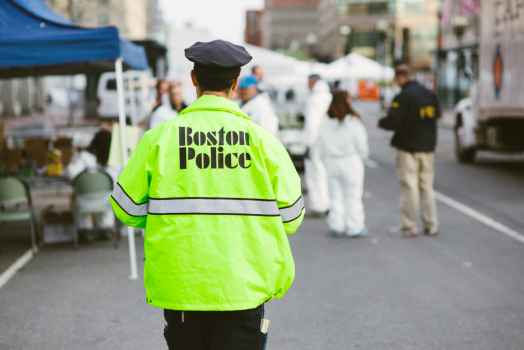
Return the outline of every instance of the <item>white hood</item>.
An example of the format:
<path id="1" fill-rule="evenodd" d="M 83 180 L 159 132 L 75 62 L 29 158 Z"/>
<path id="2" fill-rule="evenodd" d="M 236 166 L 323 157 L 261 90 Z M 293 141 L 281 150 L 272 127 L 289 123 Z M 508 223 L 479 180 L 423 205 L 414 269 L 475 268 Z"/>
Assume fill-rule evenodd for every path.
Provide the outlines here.
<path id="1" fill-rule="evenodd" d="M 315 84 L 312 90 L 312 93 L 315 94 L 326 94 L 324 93 L 330 94 L 330 90 L 329 86 L 326 82 L 322 80 L 318 80 Z"/>

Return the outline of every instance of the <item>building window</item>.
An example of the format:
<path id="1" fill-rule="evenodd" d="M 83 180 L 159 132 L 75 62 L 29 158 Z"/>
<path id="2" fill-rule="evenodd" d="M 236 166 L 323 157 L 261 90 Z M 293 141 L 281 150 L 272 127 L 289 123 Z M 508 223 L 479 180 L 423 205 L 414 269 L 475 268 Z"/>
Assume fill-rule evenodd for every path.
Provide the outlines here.
<path id="1" fill-rule="evenodd" d="M 405 13 L 406 14 L 413 14 L 420 15 L 425 13 L 426 11 L 426 5 L 425 1 L 415 0 L 403 0 L 401 3 L 401 12 Z"/>
<path id="2" fill-rule="evenodd" d="M 346 12 L 341 14 L 346 15 L 353 16 L 362 15 L 384 15 L 388 13 L 390 8 L 390 4 L 389 1 L 375 1 L 371 2 L 367 1 L 358 1 L 355 0 L 351 1 L 344 1 L 345 7 L 339 6 L 339 12 L 342 8 Z"/>
<path id="3" fill-rule="evenodd" d="M 383 15 L 388 13 L 389 8 L 389 4 L 386 2 L 378 2 L 374 3 L 370 3 L 368 9 L 368 13 L 371 15 Z"/>

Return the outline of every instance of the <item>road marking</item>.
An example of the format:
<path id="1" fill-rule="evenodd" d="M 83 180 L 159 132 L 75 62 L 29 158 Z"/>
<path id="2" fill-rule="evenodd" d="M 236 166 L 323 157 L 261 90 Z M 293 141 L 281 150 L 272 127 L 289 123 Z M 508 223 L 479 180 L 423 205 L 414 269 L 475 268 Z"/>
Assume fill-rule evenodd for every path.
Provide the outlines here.
<path id="1" fill-rule="evenodd" d="M 520 243 L 524 243 L 524 236 L 516 231 L 479 212 L 474 209 L 463 204 L 437 191 L 435 191 L 436 199 L 442 203 L 460 212 L 465 215 L 470 217 L 491 228 L 503 234 L 520 242 Z"/>
<path id="2" fill-rule="evenodd" d="M 365 165 L 366 167 L 374 169 L 374 168 L 378 168 L 379 166 L 377 162 L 371 159 L 368 159 L 365 161 Z"/>
<path id="3" fill-rule="evenodd" d="M 35 253 L 32 249 L 30 249 L 17 259 L 12 265 L 7 268 L 7 270 L 0 275 L 0 289 L 12 278 L 13 278 L 18 271 L 22 268 L 34 257 Z"/>
<path id="4" fill-rule="evenodd" d="M 483 224 L 521 243 L 524 243 L 524 235 L 500 223 L 486 215 L 464 204 L 457 201 L 452 198 L 441 193 L 437 191 L 435 191 L 436 200 L 460 212 L 465 215 L 470 217 Z M 372 161 L 377 167 L 381 167 L 380 162 Z"/>

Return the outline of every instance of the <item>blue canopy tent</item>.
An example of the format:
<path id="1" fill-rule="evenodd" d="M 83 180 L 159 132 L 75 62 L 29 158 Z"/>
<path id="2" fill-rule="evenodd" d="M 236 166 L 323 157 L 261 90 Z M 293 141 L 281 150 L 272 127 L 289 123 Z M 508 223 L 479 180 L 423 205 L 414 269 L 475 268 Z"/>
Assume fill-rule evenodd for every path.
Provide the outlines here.
<path id="1" fill-rule="evenodd" d="M 88 73 L 114 70 L 114 62 L 121 57 L 125 66 L 129 68 L 141 70 L 148 68 L 147 60 L 144 50 L 140 47 L 120 38 L 117 27 L 86 28 L 80 27 L 55 13 L 41 0 L 2 0 L 0 4 L 0 78 L 7 78 L 27 76 Z"/>
<path id="2" fill-rule="evenodd" d="M 116 70 L 118 97 L 121 149 L 123 162 L 127 160 L 127 146 L 125 136 L 125 106 L 123 76 L 123 68 L 142 70 L 148 69 L 147 59 L 143 48 L 121 39 L 117 27 L 85 28 L 75 25 L 70 21 L 52 11 L 43 0 L 0 0 L 0 78 L 8 78 L 49 75 L 68 75 Z M 136 255 L 133 232 L 129 230 L 129 246 L 131 265 L 131 279 L 137 279 Z"/>

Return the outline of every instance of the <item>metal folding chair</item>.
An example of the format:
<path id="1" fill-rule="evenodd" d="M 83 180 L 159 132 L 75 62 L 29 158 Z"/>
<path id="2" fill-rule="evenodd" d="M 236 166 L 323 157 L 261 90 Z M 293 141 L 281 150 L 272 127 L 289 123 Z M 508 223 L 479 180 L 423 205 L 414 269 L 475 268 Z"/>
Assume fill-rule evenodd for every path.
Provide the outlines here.
<path id="1" fill-rule="evenodd" d="M 78 228 L 81 217 L 85 215 L 91 215 L 113 213 L 108 199 L 112 192 L 113 188 L 113 181 L 111 177 L 105 170 L 99 168 L 85 170 L 75 177 L 72 183 L 74 195 L 73 206 L 73 215 L 75 223 L 75 230 L 74 241 L 75 247 L 78 246 L 79 234 Z M 115 248 L 117 247 L 120 238 L 115 219 L 115 223 L 113 229 L 112 240 Z M 94 220 L 95 228 L 96 228 L 96 220 Z"/>
<path id="2" fill-rule="evenodd" d="M 0 223 L 28 221 L 30 225 L 31 245 L 33 251 L 36 251 L 37 245 L 36 223 L 30 192 L 28 186 L 21 180 L 15 177 L 10 176 L 8 177 L 0 177 Z"/>

